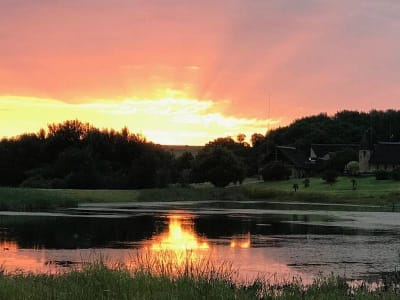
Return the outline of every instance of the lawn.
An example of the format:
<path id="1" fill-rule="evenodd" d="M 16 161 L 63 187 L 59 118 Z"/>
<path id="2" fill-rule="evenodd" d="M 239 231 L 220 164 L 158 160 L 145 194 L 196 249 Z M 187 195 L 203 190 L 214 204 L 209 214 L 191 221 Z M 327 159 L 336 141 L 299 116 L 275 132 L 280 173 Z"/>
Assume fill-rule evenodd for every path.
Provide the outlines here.
<path id="1" fill-rule="evenodd" d="M 375 177 L 366 177 L 354 178 L 357 182 L 357 190 L 352 190 L 352 178 L 346 177 L 339 177 L 334 184 L 328 184 L 320 178 L 310 178 L 310 185 L 308 188 L 304 187 L 303 179 L 293 179 L 285 181 L 264 182 L 260 183 L 245 185 L 244 188 L 247 192 L 250 198 L 256 198 L 265 199 L 278 198 L 288 200 L 298 200 L 312 202 L 332 202 L 362 204 L 387 205 L 392 205 L 400 200 L 400 182 L 391 180 L 376 180 Z M 293 185 L 296 184 L 300 187 L 297 192 L 294 192 Z"/>
<path id="2" fill-rule="evenodd" d="M 230 186 L 226 188 L 215 188 L 208 184 L 198 184 L 187 187 L 171 187 L 163 189 L 125 190 L 91 190 L 69 189 L 0 188 L 0 210 L 32 211 L 43 210 L 51 210 L 57 208 L 76 207 L 81 203 L 100 203 L 150 201 L 189 201 L 212 200 L 232 200 L 237 201 L 251 199 L 282 201 L 292 201 L 311 202 L 365 204 L 385 206 L 389 209 L 400 206 L 400 182 L 389 180 L 377 180 L 373 177 L 357 178 L 357 189 L 353 191 L 350 177 L 339 177 L 336 183 L 331 185 L 318 178 L 310 178 L 310 186 L 305 189 L 301 179 L 293 179 L 285 181 L 267 182 L 246 181 L 242 186 Z M 293 191 L 293 184 L 298 184 L 299 188 L 298 192 Z"/>

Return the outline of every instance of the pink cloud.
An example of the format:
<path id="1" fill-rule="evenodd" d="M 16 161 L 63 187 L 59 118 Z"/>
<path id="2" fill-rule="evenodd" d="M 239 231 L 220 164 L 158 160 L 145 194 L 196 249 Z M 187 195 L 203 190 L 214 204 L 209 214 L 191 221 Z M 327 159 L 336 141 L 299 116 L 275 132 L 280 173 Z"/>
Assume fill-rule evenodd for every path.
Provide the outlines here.
<path id="1" fill-rule="evenodd" d="M 145 96 L 159 89 L 183 90 L 197 99 L 211 99 L 225 103 L 229 101 L 230 105 L 223 105 L 226 112 L 237 116 L 263 117 L 267 114 L 266 97 L 271 96 L 271 117 L 283 119 L 287 122 L 294 118 L 322 111 L 332 113 L 341 109 L 399 108 L 400 92 L 398 85 L 400 64 L 400 39 L 400 3 L 394 0 L 377 1 L 373 0 L 332 1 L 318 0 L 186 1 L 180 0 L 158 1 L 130 1 L 126 0 L 106 1 L 29 1 L 5 1 L 0 4 L 0 94 L 8 94 L 55 98 L 75 102 L 83 99 Z"/>

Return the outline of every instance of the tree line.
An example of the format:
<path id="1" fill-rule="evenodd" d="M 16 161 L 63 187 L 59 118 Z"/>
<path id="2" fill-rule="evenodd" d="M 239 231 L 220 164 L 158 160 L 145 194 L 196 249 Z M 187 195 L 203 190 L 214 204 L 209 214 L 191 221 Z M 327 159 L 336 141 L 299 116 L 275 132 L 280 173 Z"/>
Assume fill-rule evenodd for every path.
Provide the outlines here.
<path id="1" fill-rule="evenodd" d="M 388 110 L 384 111 L 372 110 L 369 112 L 362 112 L 345 110 L 339 112 L 332 116 L 325 114 L 321 114 L 302 118 L 295 121 L 288 126 L 277 128 L 269 132 L 263 142 L 265 147 L 265 143 L 280 145 L 290 145 L 295 147 L 304 151 L 309 151 L 310 144 L 356 144 L 361 143 L 369 147 L 378 141 L 400 141 L 400 110 Z"/>
<path id="2" fill-rule="evenodd" d="M 277 145 L 295 146 L 307 156 L 311 144 L 316 143 L 362 144 L 367 147 L 378 141 L 400 141 L 400 111 L 378 111 L 374 110 L 368 113 L 353 111 L 342 111 L 332 116 L 324 114 L 302 118 L 287 126 L 271 130 L 265 135 L 258 133 L 252 134 L 250 144 L 246 142 L 244 134 L 239 134 L 236 138 L 228 137 L 219 138 L 209 142 L 195 155 L 189 152 L 177 157 L 161 146 L 147 141 L 142 135 L 131 133 L 126 127 L 118 131 L 111 129 L 100 129 L 78 120 L 71 120 L 58 124 L 50 124 L 46 130 L 42 129 L 37 133 L 24 134 L 13 138 L 5 138 L 0 141 L 0 185 L 45 188 L 81 188 L 134 189 L 164 187 L 170 184 L 179 184 L 184 185 L 195 182 L 209 182 L 222 187 L 230 183 L 241 183 L 245 177 L 259 175 L 263 167 L 268 164 L 267 153 Z M 332 160 L 326 168 L 342 168 L 345 160 L 349 161 L 356 154 L 346 152 Z"/>
<path id="3" fill-rule="evenodd" d="M 0 185 L 43 188 L 136 189 L 159 187 L 164 187 L 172 183 L 187 184 L 193 182 L 210 181 L 218 186 L 224 186 L 232 182 L 241 182 L 245 176 L 245 152 L 247 145 L 237 142 L 230 138 L 223 138 L 204 147 L 195 158 L 189 151 L 177 157 L 159 145 L 146 141 L 145 137 L 132 133 L 125 127 L 119 131 L 105 129 L 101 130 L 89 124 L 76 120 L 69 120 L 59 124 L 50 124 L 46 130 L 42 129 L 37 133 L 24 134 L 13 138 L 5 138 L 0 141 Z"/>

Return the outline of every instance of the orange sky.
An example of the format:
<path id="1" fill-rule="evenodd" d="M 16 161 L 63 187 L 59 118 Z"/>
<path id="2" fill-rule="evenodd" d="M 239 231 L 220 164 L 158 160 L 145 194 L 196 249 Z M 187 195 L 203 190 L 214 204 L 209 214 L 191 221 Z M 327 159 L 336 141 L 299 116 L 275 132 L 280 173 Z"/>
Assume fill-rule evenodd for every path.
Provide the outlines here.
<path id="1" fill-rule="evenodd" d="M 151 140 L 162 143 L 189 144 L 202 144 L 218 136 L 258 132 L 265 133 L 267 128 L 286 124 L 295 118 L 321 112 L 333 113 L 344 108 L 361 110 L 394 108 L 400 109 L 400 3 L 396 0 L 361 0 L 339 1 L 311 0 L 207 0 L 197 1 L 175 0 L 156 1 L 146 0 L 58 0 L 2 0 L 0 4 L 0 137 L 13 135 L 26 131 L 35 131 L 49 123 L 75 117 L 93 123 L 99 127 L 121 127 L 127 124 L 132 131 L 144 133 Z M 270 110 L 266 104 L 266 96 L 270 97 Z"/>

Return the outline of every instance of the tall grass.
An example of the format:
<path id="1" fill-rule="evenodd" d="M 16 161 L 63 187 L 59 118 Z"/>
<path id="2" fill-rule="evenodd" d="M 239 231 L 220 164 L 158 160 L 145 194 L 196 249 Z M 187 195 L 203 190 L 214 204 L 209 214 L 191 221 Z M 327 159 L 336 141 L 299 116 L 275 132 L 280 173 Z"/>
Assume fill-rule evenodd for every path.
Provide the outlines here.
<path id="1" fill-rule="evenodd" d="M 132 262 L 128 267 L 135 272 L 148 273 L 152 275 L 171 278 L 181 278 L 183 277 L 195 280 L 205 280 L 209 282 L 216 281 L 222 281 L 227 283 L 236 282 L 239 277 L 238 271 L 233 268 L 231 263 L 223 262 L 217 265 L 210 259 L 206 257 L 199 257 L 191 250 L 162 250 L 157 252 L 147 251 L 140 252 L 133 258 Z"/>
<path id="2" fill-rule="evenodd" d="M 67 195 L 61 191 L 53 190 L 37 189 L 15 188 L 8 188 L 2 187 L 0 190 L 0 210 L 32 211 L 41 210 L 49 210 L 57 208 L 68 207 L 74 207 L 78 206 L 78 201 L 72 197 Z"/>
<path id="3" fill-rule="evenodd" d="M 144 264 L 133 270 L 121 265 L 110 267 L 101 262 L 86 265 L 83 269 L 55 275 L 11 274 L 0 273 L 0 299 L 83 299 L 87 300 L 94 299 L 290 299 L 294 300 L 311 299 L 400 299 L 399 290 L 388 286 L 380 286 L 374 289 L 365 284 L 354 286 L 349 285 L 345 279 L 337 277 L 317 278 L 311 285 L 304 285 L 300 280 L 277 284 L 271 284 L 259 278 L 246 285 L 235 283 L 229 270 L 224 268 L 219 270 L 212 266 L 198 266 L 194 269 L 189 269 L 182 273 L 169 276 L 168 272 L 156 274 Z M 168 270 L 167 266 L 162 270 Z"/>
<path id="4" fill-rule="evenodd" d="M 144 268 L 132 271 L 125 267 L 110 268 L 102 263 L 95 263 L 86 266 L 81 270 L 76 270 L 69 273 L 56 275 L 38 275 L 26 274 L 0 275 L 0 299 L 83 299 L 87 300 L 94 299 L 255 299 L 255 292 L 243 290 L 218 279 L 210 280 L 205 277 L 193 277 L 185 275 L 172 277 L 164 275 L 155 275 Z"/>
<path id="5" fill-rule="evenodd" d="M 0 188 L 0 210 L 28 211 L 47 210 L 58 208 L 73 207 L 77 207 L 79 203 L 91 203 L 95 202 L 100 203 L 131 202 L 142 201 L 146 202 L 151 201 L 165 202 L 166 201 L 189 201 L 212 200 L 241 200 L 245 199 L 243 190 L 239 187 L 235 187 L 227 189 L 208 187 L 197 188 L 193 187 L 173 187 L 162 189 L 124 190 L 87 190 L 71 189 L 67 190 L 59 189 L 7 188 Z"/>
<path id="6" fill-rule="evenodd" d="M 235 200 L 233 201 L 245 200 L 246 198 L 244 190 L 238 186 L 227 188 L 219 188 L 207 186 L 205 187 L 192 187 L 171 187 L 163 189 L 153 189 L 141 190 L 138 197 L 138 201 L 191 201 L 214 200 Z"/>

